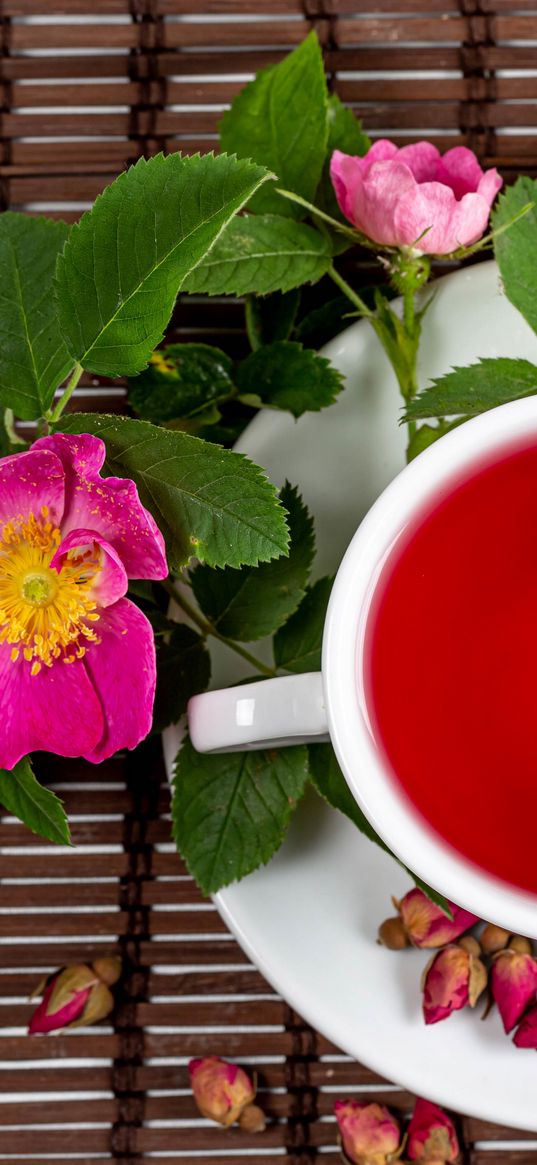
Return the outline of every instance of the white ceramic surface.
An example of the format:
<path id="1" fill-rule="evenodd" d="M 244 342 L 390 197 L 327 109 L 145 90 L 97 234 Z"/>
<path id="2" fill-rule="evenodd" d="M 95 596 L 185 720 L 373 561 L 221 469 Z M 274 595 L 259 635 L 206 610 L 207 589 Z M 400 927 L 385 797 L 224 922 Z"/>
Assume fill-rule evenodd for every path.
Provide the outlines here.
<path id="1" fill-rule="evenodd" d="M 403 894 L 409 882 L 394 862 L 365 840 L 342 817 L 309 798 L 298 810 L 284 847 L 267 867 L 217 895 L 216 903 L 248 954 L 289 1003 L 338 1045 L 379 1072 L 414 1091 L 458 1110 L 537 1132 L 537 1108 L 534 1102 L 537 1062 L 531 1053 L 516 1049 L 503 1034 L 497 1014 L 482 1025 L 477 1016 L 463 1013 L 427 1029 L 420 1018 L 419 976 L 426 957 L 415 951 L 397 955 L 375 945 L 377 923 L 390 912 L 390 894 Z M 240 442 L 239 448 L 265 467 L 278 484 L 287 476 L 300 487 L 315 515 L 319 547 L 317 573 L 333 570 L 366 510 L 403 464 L 404 434 L 397 426 L 399 403 L 392 373 L 368 324 L 358 322 L 324 350 L 347 376 L 347 386 L 338 403 L 325 413 L 308 415 L 298 422 L 283 414 L 268 413 L 258 416 Z M 480 356 L 517 355 L 537 361 L 537 338 L 501 295 L 496 269 L 492 262 L 443 279 L 425 321 L 420 373 L 422 384 L 456 364 L 467 364 Z M 221 650 L 212 676 L 215 687 L 230 684 L 244 674 L 230 655 Z M 170 731 L 165 742 L 169 760 L 178 745 L 178 732 Z"/>

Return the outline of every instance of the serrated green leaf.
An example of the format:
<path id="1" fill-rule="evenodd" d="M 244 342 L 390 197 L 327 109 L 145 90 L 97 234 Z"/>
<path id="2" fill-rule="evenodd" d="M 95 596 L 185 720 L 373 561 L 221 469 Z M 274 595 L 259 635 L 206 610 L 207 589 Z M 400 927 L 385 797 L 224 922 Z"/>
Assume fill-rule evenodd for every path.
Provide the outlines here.
<path id="1" fill-rule="evenodd" d="M 316 35 L 312 32 L 297 48 L 278 64 L 261 70 L 253 81 L 241 91 L 223 117 L 220 126 L 220 137 L 223 150 L 241 157 L 250 158 L 272 169 L 283 185 L 309 199 L 313 197 L 319 181 L 326 151 L 327 135 L 327 90 L 321 51 Z M 292 217 L 302 217 L 303 213 L 299 207 L 288 204 L 284 207 L 273 189 L 259 192 L 250 200 L 249 207 L 259 213 L 273 212 Z"/>
<path id="2" fill-rule="evenodd" d="M 291 539 L 289 555 L 254 568 L 215 570 L 201 565 L 191 573 L 191 582 L 198 605 L 222 635 L 243 642 L 250 642 L 274 633 L 297 608 L 302 598 L 314 557 L 315 545 L 313 521 L 296 488 L 286 483 L 281 492 L 280 498 L 287 511 Z"/>
<path id="3" fill-rule="evenodd" d="M 343 386 L 343 375 L 326 359 L 296 342 L 280 341 L 251 353 L 239 366 L 236 378 L 241 400 L 257 407 L 271 407 L 289 411 L 297 418 L 307 411 L 318 411 L 334 403 Z"/>
<path id="4" fill-rule="evenodd" d="M 503 230 L 494 241 L 495 252 L 506 296 L 522 314 L 532 328 L 537 332 L 537 182 L 524 176 L 501 194 L 492 215 L 492 231 Z M 516 222 L 511 222 L 530 202 L 534 206 Z"/>
<path id="5" fill-rule="evenodd" d="M 413 880 L 450 918 L 451 912 L 445 898 L 426 884 L 397 858 L 376 832 L 354 798 L 344 777 L 331 744 L 322 744 L 308 745 L 309 769 L 310 779 L 323 800 L 349 818 L 362 834 L 381 848 L 403 867 Z"/>
<path id="6" fill-rule="evenodd" d="M 259 298 L 248 296 L 246 300 L 245 311 L 247 332 L 252 349 L 256 350 L 263 345 L 270 344 L 276 341 L 288 339 L 291 334 L 300 303 L 301 295 L 300 289 L 295 289 L 284 294 L 277 292 L 267 297 Z"/>
<path id="7" fill-rule="evenodd" d="M 444 376 L 435 380 L 408 405 L 405 416 L 411 419 L 451 416 L 462 414 L 467 417 L 475 416 L 501 404 L 535 394 L 537 390 L 537 366 L 524 359 L 496 358 L 486 358 L 473 365 L 455 368 Z"/>
<path id="8" fill-rule="evenodd" d="M 337 150 L 352 156 L 363 156 L 370 147 L 371 141 L 363 131 L 361 123 L 352 110 L 344 105 L 336 94 L 331 94 L 328 101 L 328 131 L 327 154 L 315 200 L 316 204 L 328 214 L 343 222 L 347 222 L 339 208 L 330 177 L 330 163 L 333 152 Z M 346 240 L 339 236 L 343 249 L 347 249 L 351 244 L 351 239 Z"/>
<path id="9" fill-rule="evenodd" d="M 317 350 L 341 332 L 350 323 L 351 305 L 347 297 L 338 295 L 326 301 L 318 307 L 313 309 L 299 319 L 294 330 L 294 338 L 307 347 Z"/>
<path id="10" fill-rule="evenodd" d="M 435 443 L 444 433 L 445 429 L 442 425 L 438 425 L 432 426 L 424 424 L 417 429 L 410 439 L 407 450 L 407 461 L 409 462 L 413 460 L 422 452 L 431 445 Z"/>
<path id="11" fill-rule="evenodd" d="M 203 344 L 186 343 L 168 345 L 154 353 L 146 370 L 136 377 L 129 380 L 129 400 L 133 408 L 143 419 L 156 424 L 166 424 L 179 418 L 191 418 L 207 413 L 208 406 L 229 397 L 234 390 L 232 375 L 233 366 L 230 358 L 218 348 Z M 220 418 L 217 410 L 215 420 Z"/>
<path id="12" fill-rule="evenodd" d="M 233 881 L 240 879 L 269 860 L 280 846 L 297 802 L 303 793 L 308 773 L 308 757 L 306 746 L 297 746 L 280 751 L 253 751 L 216 755 L 198 754 L 187 739 L 179 753 L 176 762 L 172 806 L 173 837 L 189 869 L 205 894 L 214 892 Z"/>
<path id="13" fill-rule="evenodd" d="M 70 845 L 70 834 L 68 822 L 60 799 L 50 790 L 39 783 L 33 773 L 30 757 L 20 760 L 11 772 L 0 768 L 0 802 L 10 814 L 16 817 L 33 832 L 57 844 Z"/>
<path id="14" fill-rule="evenodd" d="M 178 569 L 194 556 L 214 566 L 253 565 L 287 553 L 288 535 L 284 511 L 277 498 L 276 492 L 261 470 L 245 457 L 195 437 L 124 417 L 77 413 L 63 416 L 58 428 L 63 432 L 96 434 L 104 440 L 107 449 L 106 468 L 111 474 L 135 479 L 143 502 L 152 513 L 167 541 L 170 567 Z"/>
<path id="15" fill-rule="evenodd" d="M 249 216 L 236 217 L 229 224 L 208 255 L 184 281 L 183 291 L 212 295 L 230 294 L 237 295 L 266 295 L 277 291 L 286 292 L 307 283 L 315 283 L 326 273 L 331 263 L 331 250 L 329 241 L 311 227 L 277 215 Z"/>
<path id="16" fill-rule="evenodd" d="M 0 264 L 2 272 L 0 323 L 0 402 L 15 412 L 20 419 L 30 420 L 38 418 L 50 407 L 55 391 L 73 366 L 73 361 L 62 339 L 52 294 L 56 260 L 70 232 L 67 223 L 10 212 L 0 214 Z"/>
<path id="17" fill-rule="evenodd" d="M 72 357 L 89 370 L 109 376 L 134 375 L 142 369 L 161 340 L 183 280 L 208 252 L 228 222 L 261 184 L 271 177 L 267 170 L 247 161 L 220 155 L 189 156 L 172 155 L 142 159 L 118 177 L 97 199 L 92 209 L 72 228 L 67 245 L 57 264 L 56 293 L 62 331 Z"/>
<path id="18" fill-rule="evenodd" d="M 161 732 L 169 725 L 177 722 L 185 712 L 189 698 L 203 691 L 207 688 L 210 679 L 211 667 L 210 657 L 203 638 L 187 625 L 177 624 L 165 641 L 161 637 L 157 642 L 156 650 L 157 666 L 157 680 L 153 718 L 153 732 Z"/>
<path id="19" fill-rule="evenodd" d="M 327 606 L 333 582 L 332 578 L 326 577 L 319 580 L 309 587 L 299 607 L 284 626 L 274 635 L 274 657 L 277 668 L 295 673 L 319 670 L 321 665 L 321 653 L 323 632 Z"/>

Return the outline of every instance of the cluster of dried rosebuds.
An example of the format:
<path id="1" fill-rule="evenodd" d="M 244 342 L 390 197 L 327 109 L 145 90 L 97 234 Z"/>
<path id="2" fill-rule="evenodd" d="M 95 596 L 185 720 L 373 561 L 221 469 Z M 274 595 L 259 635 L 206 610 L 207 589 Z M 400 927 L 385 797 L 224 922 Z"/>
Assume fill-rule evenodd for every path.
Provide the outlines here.
<path id="1" fill-rule="evenodd" d="M 401 901 L 393 900 L 397 915 L 384 921 L 378 931 L 378 942 L 395 951 L 408 946 L 437 951 L 426 966 L 422 977 L 423 1013 L 426 1024 L 434 1024 L 449 1017 L 453 1012 L 469 1006 L 474 1007 L 488 985 L 489 1003 L 485 1015 L 493 1003 L 497 1005 L 506 1034 L 517 1028 L 512 1042 L 518 1047 L 537 1049 L 537 965 L 530 940 L 487 922 L 478 937 L 464 933 L 480 921 L 476 916 L 450 903 L 451 919 L 417 887 L 408 892 Z"/>
<path id="2" fill-rule="evenodd" d="M 87 1026 L 97 1022 L 110 1014 L 114 1006 L 114 998 L 110 989 L 120 978 L 122 966 L 119 957 L 105 957 L 94 960 L 92 964 L 81 964 L 65 966 L 53 972 L 40 983 L 32 994 L 31 999 L 42 996 L 41 1000 L 31 1017 L 28 1030 L 29 1034 L 42 1034 L 78 1026 Z"/>
<path id="3" fill-rule="evenodd" d="M 254 1102 L 256 1093 L 256 1078 L 251 1079 L 243 1069 L 234 1064 L 217 1057 L 207 1057 L 191 1060 L 188 1066 L 193 1094 L 200 1114 L 228 1128 L 237 1121 L 241 1130 L 250 1133 L 264 1132 L 266 1125 L 264 1113 Z"/>
<path id="4" fill-rule="evenodd" d="M 342 1158 L 346 1165 L 386 1165 L 402 1159 L 404 1152 L 406 1161 L 420 1162 L 424 1165 L 447 1165 L 458 1161 L 460 1154 L 458 1141 L 454 1125 L 445 1112 L 437 1106 L 423 1099 L 418 1099 L 411 1119 L 405 1134 L 395 1116 L 384 1105 L 355 1100 L 336 1100 L 334 1110 L 340 1133 Z"/>

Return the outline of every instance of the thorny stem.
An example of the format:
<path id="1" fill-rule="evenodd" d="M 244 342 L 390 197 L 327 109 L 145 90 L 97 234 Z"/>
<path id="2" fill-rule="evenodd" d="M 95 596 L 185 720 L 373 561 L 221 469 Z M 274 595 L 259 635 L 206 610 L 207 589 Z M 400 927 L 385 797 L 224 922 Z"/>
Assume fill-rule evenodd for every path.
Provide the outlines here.
<path id="1" fill-rule="evenodd" d="M 53 410 L 49 410 L 46 415 L 46 419 L 53 423 L 57 422 L 60 418 L 65 408 L 80 380 L 83 372 L 83 368 L 81 364 L 77 362 L 62 395 Z"/>
<path id="2" fill-rule="evenodd" d="M 169 580 L 163 580 L 162 586 L 189 618 L 200 630 L 206 636 L 211 636 L 223 643 L 238 654 L 265 676 L 273 678 L 277 675 L 277 671 L 264 663 L 236 642 L 221 634 L 209 620 L 205 619 L 185 597 L 179 589 Z"/>

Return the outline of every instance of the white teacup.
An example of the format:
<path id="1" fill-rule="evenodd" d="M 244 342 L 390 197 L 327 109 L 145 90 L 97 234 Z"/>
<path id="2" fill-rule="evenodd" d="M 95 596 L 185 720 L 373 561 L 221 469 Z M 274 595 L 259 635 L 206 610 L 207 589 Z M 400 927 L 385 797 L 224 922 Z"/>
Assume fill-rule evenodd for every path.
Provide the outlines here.
<path id="1" fill-rule="evenodd" d="M 234 751 L 330 739 L 352 794 L 380 836 L 405 865 L 454 902 L 481 916 L 519 933 L 537 937 L 537 897 L 493 877 L 456 852 L 428 828 L 394 780 L 369 728 L 362 675 L 364 635 L 371 604 L 384 562 L 400 534 L 419 511 L 451 490 L 453 483 L 485 459 L 490 460 L 508 448 L 537 437 L 537 397 L 530 397 L 491 410 L 453 430 L 407 466 L 383 492 L 359 526 L 346 552 L 335 579 L 324 628 L 322 672 L 280 677 L 194 696 L 188 706 L 189 731 L 194 747 L 201 752 Z"/>

